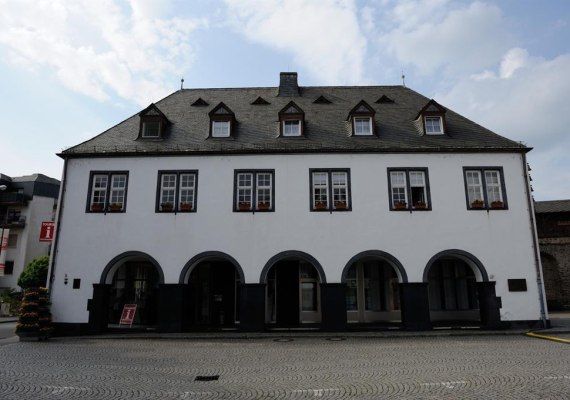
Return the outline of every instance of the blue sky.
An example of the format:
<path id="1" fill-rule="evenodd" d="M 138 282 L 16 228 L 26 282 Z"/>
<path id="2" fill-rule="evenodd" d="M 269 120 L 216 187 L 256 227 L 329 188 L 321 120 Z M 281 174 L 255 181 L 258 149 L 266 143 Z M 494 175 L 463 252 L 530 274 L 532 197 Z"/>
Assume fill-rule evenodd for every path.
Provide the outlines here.
<path id="1" fill-rule="evenodd" d="M 533 1 L 527 0 L 478 1 L 458 0 L 370 0 L 98 0 L 0 0 L 0 73 L 2 84 L 0 100 L 4 119 L 0 133 L 0 172 L 14 177 L 38 172 L 60 179 L 63 161 L 54 154 L 96 135 L 178 89 L 184 76 L 184 88 L 277 86 L 279 71 L 298 71 L 300 85 L 400 85 L 403 69 L 407 86 L 502 135 L 534 148 L 529 155 L 532 171 L 534 195 L 537 200 L 570 199 L 570 135 L 566 133 L 570 124 L 570 2 L 566 0 Z"/>

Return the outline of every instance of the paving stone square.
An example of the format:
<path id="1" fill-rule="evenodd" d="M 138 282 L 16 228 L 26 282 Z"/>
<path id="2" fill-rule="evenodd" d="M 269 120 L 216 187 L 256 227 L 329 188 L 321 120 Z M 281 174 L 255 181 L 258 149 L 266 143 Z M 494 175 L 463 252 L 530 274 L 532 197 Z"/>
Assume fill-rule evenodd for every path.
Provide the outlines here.
<path id="1" fill-rule="evenodd" d="M 195 339 L 54 339 L 46 342 L 16 343 L 0 346 L 0 399 L 279 399 L 348 398 L 365 399 L 388 398 L 423 399 L 570 399 L 570 345 L 522 336 L 438 336 L 430 337 L 368 338 L 364 337 L 315 337 L 195 340 Z"/>

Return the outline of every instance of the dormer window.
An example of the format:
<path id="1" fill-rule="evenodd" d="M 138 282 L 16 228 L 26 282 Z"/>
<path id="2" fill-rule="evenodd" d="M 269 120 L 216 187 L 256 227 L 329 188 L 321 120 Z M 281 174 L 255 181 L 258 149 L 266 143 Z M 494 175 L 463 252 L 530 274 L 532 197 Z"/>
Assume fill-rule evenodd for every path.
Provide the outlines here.
<path id="1" fill-rule="evenodd" d="M 283 136 L 300 136 L 301 134 L 301 121 L 299 120 L 284 120 L 283 123 Z"/>
<path id="2" fill-rule="evenodd" d="M 446 124 L 445 117 L 446 109 L 440 105 L 435 100 L 431 99 L 420 111 L 416 117 L 415 124 L 421 136 L 422 135 L 446 135 Z"/>
<path id="3" fill-rule="evenodd" d="M 142 135 L 140 135 L 144 138 L 159 138 L 160 136 L 161 128 L 161 124 L 160 120 L 150 120 L 144 121 L 143 119 L 142 126 Z"/>
<path id="4" fill-rule="evenodd" d="M 165 128 L 169 125 L 169 122 L 165 115 L 153 104 L 152 104 L 139 114 L 140 118 L 140 124 L 139 139 L 160 139 L 164 137 Z"/>
<path id="5" fill-rule="evenodd" d="M 230 121 L 218 121 L 214 120 L 213 122 L 212 120 L 212 136 L 215 137 L 229 137 L 230 135 Z"/>
<path id="6" fill-rule="evenodd" d="M 279 112 L 280 130 L 280 135 L 284 137 L 300 137 L 304 135 L 304 113 L 295 103 L 291 101 Z"/>
<path id="7" fill-rule="evenodd" d="M 442 123 L 442 117 L 438 116 L 426 116 L 424 121 L 425 127 L 425 131 L 427 135 L 443 134 Z"/>
<path id="8" fill-rule="evenodd" d="M 363 100 L 355 106 L 350 112 L 347 121 L 351 122 L 352 127 L 351 131 L 353 136 L 371 136 L 375 134 L 374 125 L 374 120 L 375 110 L 371 107 Z"/>
<path id="9" fill-rule="evenodd" d="M 235 134 L 234 130 L 235 122 L 235 115 L 224 103 L 220 103 L 209 113 L 210 119 L 210 136 L 216 138 L 226 138 L 231 137 Z"/>

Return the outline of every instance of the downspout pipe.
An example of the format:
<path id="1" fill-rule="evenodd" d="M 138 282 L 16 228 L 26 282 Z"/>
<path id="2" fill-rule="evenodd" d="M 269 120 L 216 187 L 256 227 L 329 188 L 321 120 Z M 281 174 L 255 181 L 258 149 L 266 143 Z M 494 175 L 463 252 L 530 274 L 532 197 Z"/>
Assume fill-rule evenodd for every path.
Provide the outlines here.
<path id="1" fill-rule="evenodd" d="M 547 328 L 551 326 L 547 317 L 547 308 L 546 306 L 543 282 L 542 267 L 539 248 L 536 222 L 534 206 L 534 202 L 532 198 L 532 193 L 530 183 L 526 153 L 522 153 L 522 166 L 527 188 L 527 198 L 529 213 L 531 234 L 533 243 L 533 250 L 535 261 L 539 302 L 540 306 L 540 317 L 542 328 Z"/>
<path id="2" fill-rule="evenodd" d="M 62 213 L 64 206 L 64 200 L 66 191 L 67 177 L 67 168 L 68 160 L 64 158 L 64 162 L 62 178 L 62 182 L 59 195 L 57 215 L 55 223 L 56 228 L 55 230 L 54 241 L 52 250 L 51 254 L 49 274 L 48 273 L 49 278 L 47 284 L 51 298 L 52 294 L 53 296 L 53 291 L 51 287 L 53 283 L 55 277 L 55 273 L 56 261 L 58 250 L 58 245 L 61 228 L 61 223 Z"/>

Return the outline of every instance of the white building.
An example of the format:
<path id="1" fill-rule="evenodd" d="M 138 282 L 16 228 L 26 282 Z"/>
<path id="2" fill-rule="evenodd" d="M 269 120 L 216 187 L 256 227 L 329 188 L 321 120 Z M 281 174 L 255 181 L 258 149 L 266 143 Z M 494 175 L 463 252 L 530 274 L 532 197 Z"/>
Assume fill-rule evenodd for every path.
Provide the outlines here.
<path id="1" fill-rule="evenodd" d="M 547 323 L 525 156 L 528 148 L 500 136 L 403 86 L 345 87 L 298 87 L 296 73 L 281 73 L 279 87 L 231 89 L 182 89 L 90 140 L 62 152 L 65 168 L 52 269 L 52 312 L 61 332 L 101 332 L 118 323 L 124 304 L 138 304 L 134 324 L 171 332 L 218 327 L 256 330 L 296 326 L 336 330 L 393 325 L 418 331 L 436 326 L 478 325 L 489 328 Z"/>
<path id="2" fill-rule="evenodd" d="M 0 174 L 0 185 L 4 190 L 0 191 L 0 237 L 4 237 L 6 245 L 0 252 L 0 264 L 4 265 L 3 272 L 0 270 L 0 289 L 13 288 L 18 290 L 17 281 L 19 276 L 27 264 L 37 257 L 49 255 L 50 242 L 40 242 L 40 233 L 42 222 L 54 220 L 60 185 L 58 180 L 39 174 L 12 178 L 6 175 Z"/>

